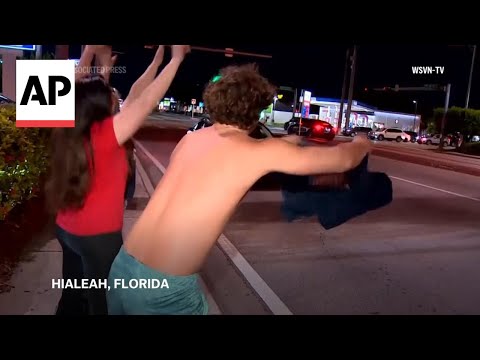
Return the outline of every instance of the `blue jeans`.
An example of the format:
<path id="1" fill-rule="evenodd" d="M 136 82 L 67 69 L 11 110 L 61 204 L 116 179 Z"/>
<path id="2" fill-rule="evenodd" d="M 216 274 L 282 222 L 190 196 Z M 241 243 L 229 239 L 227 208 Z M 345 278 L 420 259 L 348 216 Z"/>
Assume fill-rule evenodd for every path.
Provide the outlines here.
<path id="1" fill-rule="evenodd" d="M 77 236 L 72 234 L 57 226 L 56 229 L 56 236 L 59 241 L 63 251 L 63 256 L 62 275 L 64 280 L 79 281 L 82 279 L 107 279 L 111 266 L 123 243 L 122 232 L 115 233 L 103 234 L 92 236 Z M 61 297 L 57 307 L 56 315 L 107 315 L 106 289 L 78 289 L 64 288 Z"/>
<path id="2" fill-rule="evenodd" d="M 172 276 L 157 271 L 146 266 L 127 253 L 122 247 L 112 265 L 108 281 L 109 287 L 107 298 L 109 315 L 206 315 L 208 311 L 208 304 L 198 282 L 198 275 L 180 276 Z"/>
<path id="3" fill-rule="evenodd" d="M 129 177 L 127 181 L 126 189 L 125 194 L 125 200 L 128 201 L 132 200 L 134 198 L 136 183 L 136 169 L 135 166 L 132 170 L 132 174 Z"/>

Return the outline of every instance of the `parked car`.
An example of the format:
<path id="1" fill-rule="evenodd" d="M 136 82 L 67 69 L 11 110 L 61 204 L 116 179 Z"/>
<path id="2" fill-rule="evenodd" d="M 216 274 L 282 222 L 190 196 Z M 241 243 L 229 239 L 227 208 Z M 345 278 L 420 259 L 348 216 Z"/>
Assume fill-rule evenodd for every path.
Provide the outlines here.
<path id="1" fill-rule="evenodd" d="M 413 143 L 417 142 L 418 136 L 418 134 L 416 132 L 412 131 L 403 131 L 407 134 L 410 135 L 410 141 Z"/>
<path id="2" fill-rule="evenodd" d="M 419 144 L 434 145 L 438 145 L 440 144 L 441 134 L 428 134 L 419 138 L 417 141 Z M 443 145 L 445 146 L 449 146 L 451 142 L 451 138 L 447 135 L 444 139 L 444 141 Z"/>
<path id="3" fill-rule="evenodd" d="M 293 119 L 291 119 L 288 121 L 284 123 L 284 130 L 288 130 L 288 127 L 296 120 L 292 118 Z"/>
<path id="4" fill-rule="evenodd" d="M 291 123 L 287 130 L 287 134 L 299 134 L 297 135 L 318 139 L 323 139 L 329 141 L 333 140 L 335 136 L 335 130 L 333 126 L 329 123 L 321 120 L 313 119 L 307 119 L 305 118 L 301 120 L 301 126 L 299 119 L 291 120 Z"/>
<path id="5" fill-rule="evenodd" d="M 364 127 L 356 126 L 358 127 L 348 128 L 344 128 L 343 132 L 341 133 L 345 136 L 350 136 L 354 137 L 355 136 L 359 133 L 363 133 L 366 134 L 370 133 L 373 129 L 369 127 Z"/>
<path id="6" fill-rule="evenodd" d="M 409 134 L 405 133 L 403 130 L 396 128 L 386 128 L 370 132 L 368 135 L 372 140 L 377 140 L 381 141 L 386 140 L 394 140 L 398 142 L 406 141 L 410 141 L 411 138 Z"/>

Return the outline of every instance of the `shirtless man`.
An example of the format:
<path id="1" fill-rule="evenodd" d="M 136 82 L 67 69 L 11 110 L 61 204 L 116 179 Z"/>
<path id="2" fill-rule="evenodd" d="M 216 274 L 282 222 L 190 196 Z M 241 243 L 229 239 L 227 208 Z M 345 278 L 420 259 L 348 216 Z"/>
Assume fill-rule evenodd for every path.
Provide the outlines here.
<path id="1" fill-rule="evenodd" d="M 237 67 L 228 67 L 221 72 L 221 79 L 209 84 L 204 93 L 204 100 L 214 125 L 186 135 L 178 144 L 171 156 L 170 164 L 140 218 L 133 228 L 112 266 L 109 278 L 111 289 L 108 293 L 109 314 L 208 314 L 207 304 L 197 282 L 197 273 L 241 200 L 256 181 L 267 173 L 276 172 L 301 175 L 344 172 L 356 167 L 370 150 L 371 144 L 366 138 L 356 137 L 353 142 L 331 147 L 301 147 L 277 137 L 258 141 L 247 135 L 258 121 L 258 116 L 272 101 L 275 89 L 250 65 Z M 121 289 L 118 285 L 141 279 L 158 279 L 164 286 L 157 289 Z"/>

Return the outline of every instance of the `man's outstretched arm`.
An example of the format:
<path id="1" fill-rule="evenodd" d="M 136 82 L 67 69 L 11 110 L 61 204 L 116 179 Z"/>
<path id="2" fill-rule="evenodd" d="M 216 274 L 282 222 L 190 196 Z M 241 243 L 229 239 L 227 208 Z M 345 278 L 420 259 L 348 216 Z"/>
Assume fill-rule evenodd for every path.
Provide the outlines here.
<path id="1" fill-rule="evenodd" d="M 305 175 L 332 174 L 343 173 L 352 169 L 359 165 L 364 157 L 370 152 L 372 144 L 369 140 L 364 137 L 356 137 L 352 142 L 328 147 L 313 146 L 301 147 L 295 144 L 277 138 L 266 140 L 258 145 L 262 148 L 259 149 L 263 156 L 260 156 L 259 166 L 262 173 L 279 172 L 296 175 Z"/>

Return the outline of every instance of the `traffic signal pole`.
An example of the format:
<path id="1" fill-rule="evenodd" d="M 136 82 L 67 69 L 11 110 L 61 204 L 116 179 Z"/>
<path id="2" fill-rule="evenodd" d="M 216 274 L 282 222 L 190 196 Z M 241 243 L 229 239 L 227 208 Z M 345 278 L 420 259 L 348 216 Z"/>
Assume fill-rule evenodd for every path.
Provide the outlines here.
<path id="1" fill-rule="evenodd" d="M 339 114 L 337 121 L 337 132 L 341 131 L 342 127 L 343 115 L 344 102 L 345 100 L 346 90 L 348 78 L 348 71 L 350 60 L 350 49 L 346 49 L 346 57 L 344 73 L 342 88 L 342 91 L 340 103 Z"/>
<path id="2" fill-rule="evenodd" d="M 442 117 L 441 128 L 441 137 L 440 141 L 439 150 L 443 150 L 444 144 L 444 133 L 446 121 L 446 118 L 449 106 L 449 102 L 450 94 L 451 84 L 446 85 L 445 93 L 446 91 L 445 105 L 444 112 Z"/>
<path id="3" fill-rule="evenodd" d="M 346 113 L 345 126 L 350 123 L 350 118 L 351 110 L 353 99 L 353 95 L 355 76 L 356 69 L 357 47 L 358 46 L 354 46 L 352 58 L 351 72 L 350 79 L 348 98 L 347 110 Z"/>

